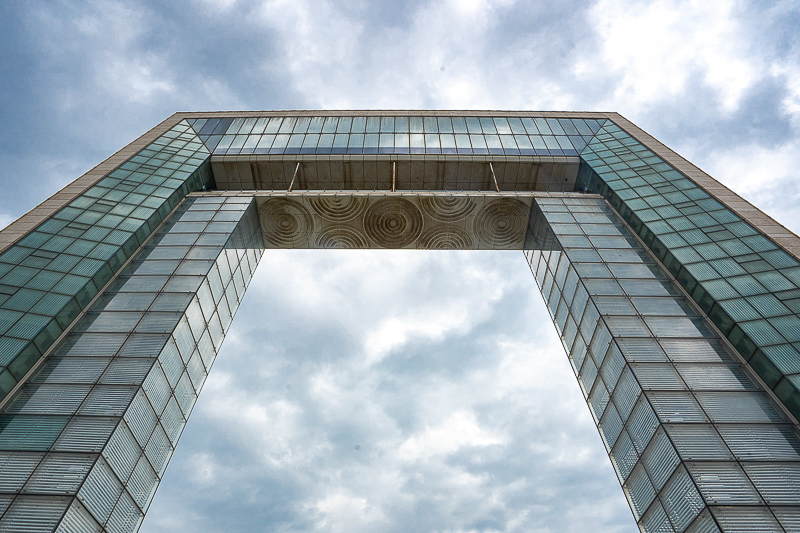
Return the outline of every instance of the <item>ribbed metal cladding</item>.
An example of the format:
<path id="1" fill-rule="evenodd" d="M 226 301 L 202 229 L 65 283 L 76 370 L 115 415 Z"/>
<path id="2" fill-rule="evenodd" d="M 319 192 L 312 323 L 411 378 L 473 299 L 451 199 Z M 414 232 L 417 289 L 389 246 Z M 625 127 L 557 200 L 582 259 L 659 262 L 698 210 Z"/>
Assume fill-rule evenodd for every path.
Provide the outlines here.
<path id="1" fill-rule="evenodd" d="M 137 531 L 264 248 L 253 198 L 208 198 L 187 198 L 98 300 L 0 415 L 0 531 L 131 532 Z"/>
<path id="2" fill-rule="evenodd" d="M 666 271 L 656 263 L 624 222 L 603 198 L 585 193 L 536 197 L 525 253 L 558 330 L 592 414 L 640 528 L 646 532 L 796 531 L 800 488 L 800 440 L 790 420 L 750 376 L 748 368 L 722 340 L 701 310 L 693 305 Z"/>

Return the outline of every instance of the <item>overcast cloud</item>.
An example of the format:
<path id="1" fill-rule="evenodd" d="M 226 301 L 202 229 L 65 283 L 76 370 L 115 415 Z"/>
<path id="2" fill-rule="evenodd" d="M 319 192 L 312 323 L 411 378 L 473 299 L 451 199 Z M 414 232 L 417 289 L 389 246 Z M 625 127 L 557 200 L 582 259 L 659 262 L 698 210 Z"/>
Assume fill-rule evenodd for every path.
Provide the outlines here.
<path id="1" fill-rule="evenodd" d="M 67 1 L 0 3 L 0 184 L 0 228 L 175 111 L 243 109 L 501 109 L 618 111 L 797 232 L 800 155 L 800 9 L 795 2 L 621 0 L 530 2 L 508 0 L 376 1 L 279 0 Z M 522 253 L 279 251 L 265 256 L 141 530 L 146 532 L 281 531 L 600 531 L 633 533 L 637 529 Z"/>

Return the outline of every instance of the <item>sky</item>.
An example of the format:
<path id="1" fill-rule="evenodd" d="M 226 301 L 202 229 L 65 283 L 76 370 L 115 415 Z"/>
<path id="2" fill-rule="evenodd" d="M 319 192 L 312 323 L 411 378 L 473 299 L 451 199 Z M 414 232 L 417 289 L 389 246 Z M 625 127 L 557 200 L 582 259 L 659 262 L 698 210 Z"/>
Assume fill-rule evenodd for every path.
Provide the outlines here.
<path id="1" fill-rule="evenodd" d="M 661 0 L 533 1 L 496 0 L 380 1 L 281 0 L 65 1 L 0 2 L 0 228 L 9 223 L 175 111 L 259 109 L 472 109 L 617 111 L 798 233 L 800 179 L 800 34 L 800 6 L 794 1 Z M 232 531 L 636 532 L 637 527 L 521 252 L 316 251 L 284 250 L 265 255 L 140 531 L 149 533 Z"/>

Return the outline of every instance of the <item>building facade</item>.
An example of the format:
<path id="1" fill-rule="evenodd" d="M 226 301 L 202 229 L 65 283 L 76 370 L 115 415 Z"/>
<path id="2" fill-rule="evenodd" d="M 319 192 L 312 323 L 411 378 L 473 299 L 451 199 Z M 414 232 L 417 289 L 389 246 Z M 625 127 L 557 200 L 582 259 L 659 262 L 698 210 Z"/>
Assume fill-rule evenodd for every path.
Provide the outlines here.
<path id="1" fill-rule="evenodd" d="M 0 232 L 0 531 L 137 531 L 261 255 L 275 248 L 522 249 L 540 288 L 639 527 L 646 532 L 800 531 L 800 239 L 616 113 L 298 111 L 175 114 Z"/>

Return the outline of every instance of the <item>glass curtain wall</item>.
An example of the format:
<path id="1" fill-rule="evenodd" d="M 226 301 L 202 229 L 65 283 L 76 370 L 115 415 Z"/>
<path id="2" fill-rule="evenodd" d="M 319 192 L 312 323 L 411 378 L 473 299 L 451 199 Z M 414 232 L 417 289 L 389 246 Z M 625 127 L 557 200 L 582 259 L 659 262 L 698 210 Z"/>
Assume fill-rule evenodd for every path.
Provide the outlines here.
<path id="1" fill-rule="evenodd" d="M 132 532 L 138 529 L 264 248 L 253 198 L 188 197 L 100 297 L 0 416 L 0 531 Z"/>
<path id="2" fill-rule="evenodd" d="M 606 201 L 597 195 L 574 195 L 536 199 L 528 243 L 535 248 L 525 252 L 637 521 L 645 532 L 796 531 L 798 525 L 797 484 L 800 479 L 800 444 L 793 426 L 770 397 L 749 377 L 747 369 L 665 271 L 655 261 Z"/>

